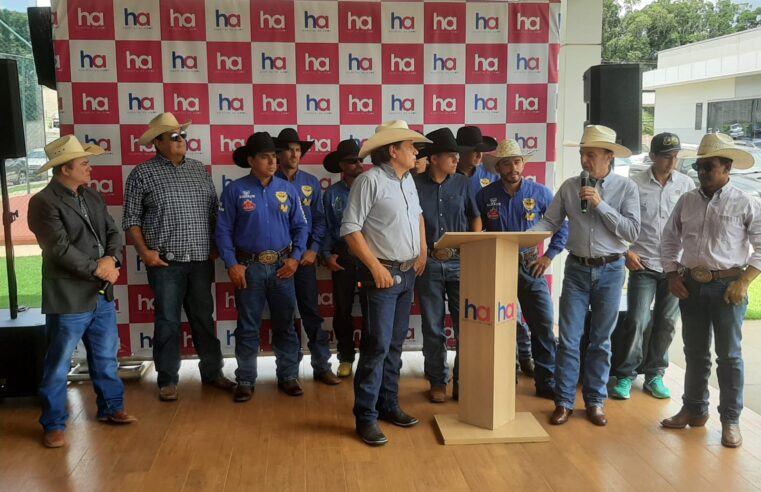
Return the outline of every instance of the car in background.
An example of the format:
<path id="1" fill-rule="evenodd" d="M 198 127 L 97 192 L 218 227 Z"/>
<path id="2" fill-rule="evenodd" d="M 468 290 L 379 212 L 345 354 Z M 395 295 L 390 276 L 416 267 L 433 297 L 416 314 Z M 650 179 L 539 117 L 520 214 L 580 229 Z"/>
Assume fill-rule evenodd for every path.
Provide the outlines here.
<path id="1" fill-rule="evenodd" d="M 649 168 L 652 163 L 650 160 L 648 153 L 641 153 L 626 158 L 616 157 L 614 161 L 614 171 L 615 173 L 625 177 L 629 177 Z"/>
<path id="2" fill-rule="evenodd" d="M 743 170 L 732 168 L 730 172 L 730 177 L 732 184 L 741 190 L 761 200 L 761 149 L 742 148 L 753 156 L 754 160 L 754 164 L 751 168 Z M 697 186 L 699 186 L 697 171 L 692 168 L 697 158 L 692 157 L 690 158 L 679 158 L 677 166 L 677 170 L 687 175 L 692 178 Z"/>
<path id="3" fill-rule="evenodd" d="M 728 133 L 730 137 L 737 139 L 737 138 L 745 136 L 745 133 L 742 125 L 738 123 L 734 123 L 729 126 L 729 128 Z"/>
<path id="4" fill-rule="evenodd" d="M 7 160 L 5 165 L 6 169 L 6 176 L 8 183 L 14 185 L 26 183 L 28 178 L 31 181 L 45 181 L 49 178 L 47 172 L 38 176 L 37 172 L 48 160 L 43 148 L 39 148 L 31 151 L 26 158 L 19 158 Z"/>

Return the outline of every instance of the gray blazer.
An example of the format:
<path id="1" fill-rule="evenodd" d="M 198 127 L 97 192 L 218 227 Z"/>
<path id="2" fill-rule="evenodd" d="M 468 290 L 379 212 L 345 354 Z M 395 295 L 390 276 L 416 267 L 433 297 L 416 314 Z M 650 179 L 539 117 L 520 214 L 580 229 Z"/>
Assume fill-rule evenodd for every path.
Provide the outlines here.
<path id="1" fill-rule="evenodd" d="M 99 259 L 96 233 L 105 250 L 104 256 L 114 256 L 121 264 L 123 243 L 119 231 L 108 213 L 105 202 L 100 194 L 85 186 L 80 187 L 93 225 L 92 229 L 81 212 L 78 200 L 74 193 L 54 178 L 45 188 L 31 198 L 28 210 L 28 225 L 35 235 L 42 250 L 42 314 L 63 314 L 80 313 L 95 310 L 99 293 L 105 282 L 93 276 Z M 113 287 L 109 285 L 106 291 L 106 299 L 113 300 Z"/>

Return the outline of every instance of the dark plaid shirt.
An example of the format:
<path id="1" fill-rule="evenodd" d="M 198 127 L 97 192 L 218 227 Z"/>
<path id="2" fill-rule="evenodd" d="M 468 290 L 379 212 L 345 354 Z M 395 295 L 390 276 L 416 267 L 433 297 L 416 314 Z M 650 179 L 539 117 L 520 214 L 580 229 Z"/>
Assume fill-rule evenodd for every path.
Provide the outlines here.
<path id="1" fill-rule="evenodd" d="M 159 251 L 165 259 L 182 262 L 207 260 L 211 249 L 218 203 L 216 191 L 211 178 L 203 164 L 196 160 L 187 158 L 177 167 L 169 160 L 158 154 L 153 158 L 139 165 L 131 172 L 126 182 L 122 226 L 125 231 L 134 226 L 141 227 L 146 244 L 150 249 Z"/>

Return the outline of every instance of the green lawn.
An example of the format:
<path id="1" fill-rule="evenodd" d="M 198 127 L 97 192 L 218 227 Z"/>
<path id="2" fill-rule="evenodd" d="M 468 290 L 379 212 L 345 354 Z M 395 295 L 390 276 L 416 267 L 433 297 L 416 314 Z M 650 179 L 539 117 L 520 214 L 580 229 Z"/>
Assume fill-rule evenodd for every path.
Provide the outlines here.
<path id="1" fill-rule="evenodd" d="M 761 319 L 761 275 L 752 283 L 749 289 L 749 303 L 745 319 L 752 320 L 756 320 Z"/>
<path id="2" fill-rule="evenodd" d="M 41 268 L 42 260 L 41 256 L 32 256 L 30 257 L 19 257 L 15 258 L 15 264 L 17 284 L 18 302 L 20 306 L 35 307 L 39 308 L 41 305 Z M 0 309 L 9 309 L 8 288 L 8 281 L 6 261 L 6 257 L 0 257 Z"/>

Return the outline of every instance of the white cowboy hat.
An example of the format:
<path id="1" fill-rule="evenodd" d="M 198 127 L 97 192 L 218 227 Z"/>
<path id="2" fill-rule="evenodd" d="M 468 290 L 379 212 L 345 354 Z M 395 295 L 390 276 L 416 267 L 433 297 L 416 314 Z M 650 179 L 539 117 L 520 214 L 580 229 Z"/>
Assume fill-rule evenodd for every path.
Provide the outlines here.
<path id="1" fill-rule="evenodd" d="M 55 140 L 44 147 L 44 150 L 49 160 L 35 173 L 40 174 L 52 168 L 66 163 L 74 159 L 83 157 L 100 155 L 105 152 L 98 144 L 88 144 L 83 147 L 75 135 L 65 135 Z"/>
<path id="2" fill-rule="evenodd" d="M 189 127 L 192 123 L 189 121 L 183 124 L 179 123 L 174 115 L 168 111 L 160 114 L 152 119 L 149 123 L 149 127 L 142 135 L 139 140 L 139 144 L 143 146 L 147 146 L 158 136 L 166 132 L 172 131 L 178 128 L 182 131 Z"/>
<path id="3" fill-rule="evenodd" d="M 414 130 L 409 129 L 407 122 L 403 120 L 395 120 L 382 123 L 376 127 L 375 134 L 366 140 L 361 147 L 359 154 L 359 158 L 363 158 L 367 156 L 375 150 L 386 145 L 398 142 L 411 140 L 415 143 L 432 143 L 429 139 Z"/>
<path id="4" fill-rule="evenodd" d="M 491 169 L 495 169 L 498 162 L 503 159 L 509 157 L 523 157 L 524 162 L 528 162 L 528 158 L 533 155 L 534 151 L 527 152 L 522 149 L 516 140 L 508 139 L 504 139 L 498 145 L 494 154 L 483 154 L 483 164 Z"/>
<path id="5" fill-rule="evenodd" d="M 690 156 L 699 158 L 720 157 L 728 158 L 732 160 L 732 167 L 738 169 L 748 169 L 754 166 L 754 159 L 752 155 L 736 146 L 733 139 L 728 135 L 720 133 L 711 133 L 704 135 L 696 151 L 684 151 L 680 152 L 679 156 Z"/>
<path id="6" fill-rule="evenodd" d="M 601 148 L 609 150 L 613 152 L 615 157 L 629 157 L 633 154 L 628 148 L 616 143 L 616 132 L 610 128 L 600 125 L 587 125 L 584 130 L 580 143 L 563 143 L 567 147 L 584 147 Z"/>

